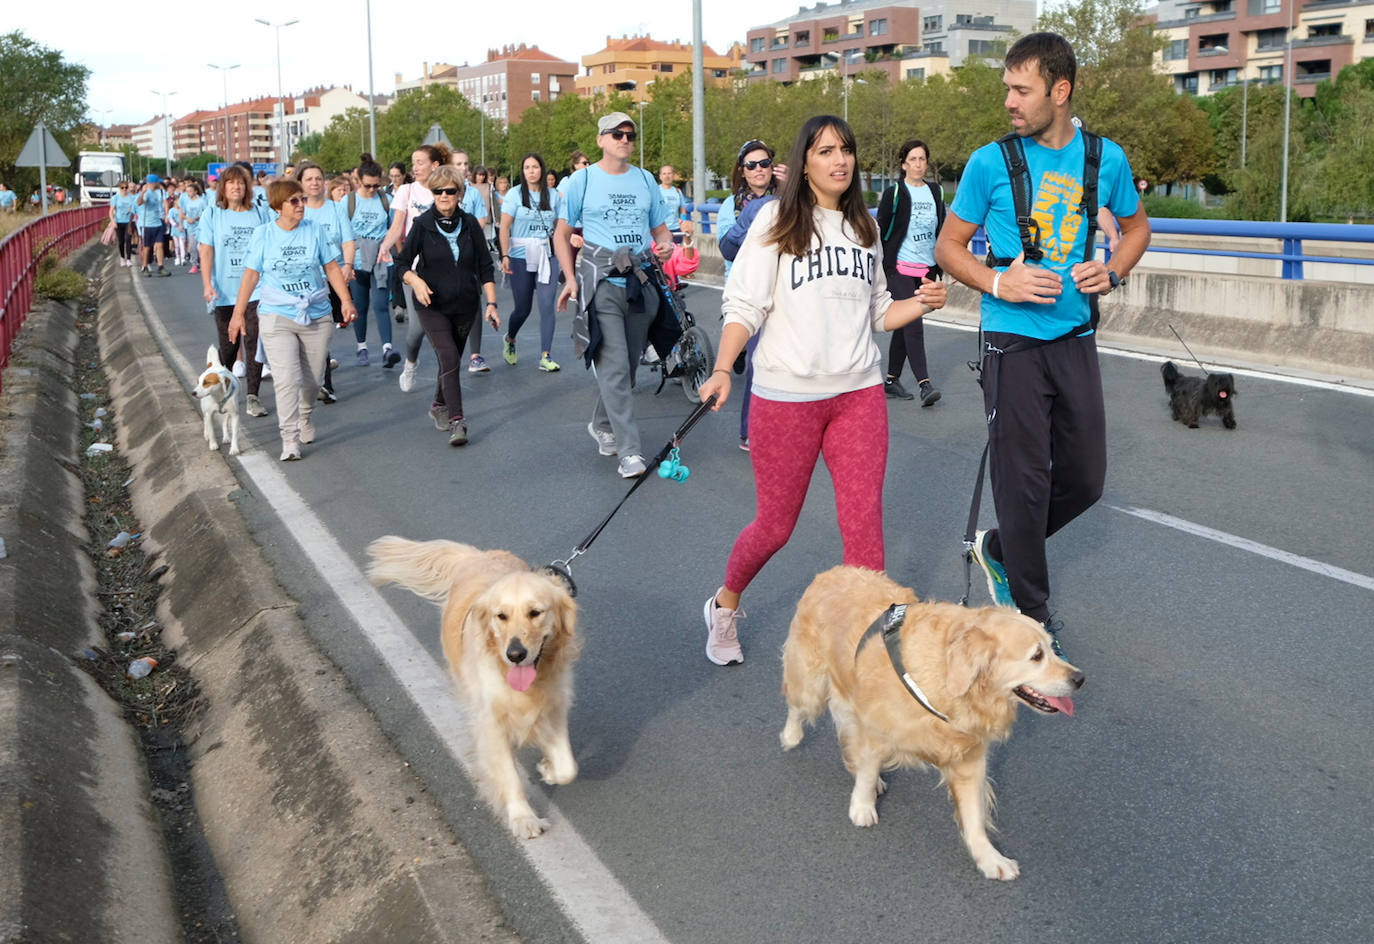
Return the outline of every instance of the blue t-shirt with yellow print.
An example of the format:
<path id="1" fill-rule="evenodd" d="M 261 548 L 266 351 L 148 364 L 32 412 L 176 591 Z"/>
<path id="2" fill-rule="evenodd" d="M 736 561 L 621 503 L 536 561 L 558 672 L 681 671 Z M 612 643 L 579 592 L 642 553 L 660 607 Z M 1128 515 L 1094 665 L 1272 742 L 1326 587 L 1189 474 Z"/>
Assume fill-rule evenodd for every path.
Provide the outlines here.
<path id="1" fill-rule="evenodd" d="M 1033 188 L 1032 217 L 1037 221 L 1043 257 L 1038 264 L 1061 275 L 1063 291 L 1054 304 L 1010 303 L 984 294 L 981 305 L 983 329 L 1046 340 L 1060 337 L 1089 320 L 1088 297 L 1078 292 L 1071 276 L 1072 267 L 1085 259 L 1087 228 L 1081 205 L 1083 194 L 1084 148 L 1081 130 L 1076 129 L 1073 139 L 1061 149 L 1051 149 L 1029 138 L 1022 139 Z M 992 254 L 1001 257 L 1015 257 L 1022 251 L 1010 181 L 1000 147 L 995 141 L 973 152 L 949 210 L 964 221 L 985 226 Z M 1121 146 L 1103 137 L 1097 203 L 1119 217 L 1134 215 L 1140 203 L 1131 170 Z"/>

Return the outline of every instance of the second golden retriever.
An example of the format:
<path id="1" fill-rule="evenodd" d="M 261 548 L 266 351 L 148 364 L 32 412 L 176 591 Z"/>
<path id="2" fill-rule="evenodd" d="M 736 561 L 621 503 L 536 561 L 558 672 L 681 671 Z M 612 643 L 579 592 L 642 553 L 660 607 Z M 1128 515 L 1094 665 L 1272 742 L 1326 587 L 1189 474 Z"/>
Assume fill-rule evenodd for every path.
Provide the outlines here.
<path id="1" fill-rule="evenodd" d="M 530 806 L 516 764 L 515 749 L 531 742 L 544 752 L 537 768 L 547 784 L 569 784 L 579 771 L 568 739 L 568 715 L 572 699 L 572 666 L 580 650 L 576 605 L 561 580 L 535 570 L 505 550 L 485 550 L 443 539 L 423 543 L 389 535 L 372 542 L 368 549 L 372 562 L 367 574 L 374 584 L 394 583 L 442 605 L 441 636 L 443 651 L 471 714 L 479 781 L 518 838 L 535 838 L 549 826 Z"/>
<path id="2" fill-rule="evenodd" d="M 877 824 L 876 797 L 886 789 L 881 770 L 927 764 L 936 767 L 949 788 L 963 839 L 979 870 L 988 878 L 1008 880 L 1019 876 L 1017 862 L 1000 854 L 987 837 L 987 818 L 993 795 L 987 780 L 988 746 L 1008 738 L 1019 704 L 1043 713 L 1073 712 L 1070 696 L 1083 684 L 1083 673 L 1053 654 L 1050 637 L 1039 623 L 1006 607 L 971 609 L 948 603 L 921 603 L 913 592 L 878 572 L 843 565 L 818 575 L 800 600 L 783 651 L 783 691 L 789 711 L 780 740 L 785 751 L 801 743 L 804 723 L 813 723 L 828 706 L 835 724 L 845 766 L 854 777 L 848 816 L 857 827 Z M 892 604 L 906 604 L 898 648 L 907 673 L 944 720 L 917 702 L 898 675 L 880 635 L 859 644 L 869 626 Z"/>

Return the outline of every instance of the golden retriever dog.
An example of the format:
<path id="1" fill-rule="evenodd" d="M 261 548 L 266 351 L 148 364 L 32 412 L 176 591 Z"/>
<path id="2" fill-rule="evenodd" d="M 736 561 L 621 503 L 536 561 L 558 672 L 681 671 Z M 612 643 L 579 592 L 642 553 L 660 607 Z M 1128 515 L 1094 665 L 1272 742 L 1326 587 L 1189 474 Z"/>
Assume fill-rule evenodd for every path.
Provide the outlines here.
<path id="1" fill-rule="evenodd" d="M 1052 653 L 1050 637 L 1039 623 L 1005 607 L 967 608 L 948 603 L 925 603 L 882 573 L 841 565 L 817 576 L 801 598 L 783 649 L 783 692 L 789 711 L 780 738 L 785 751 L 801 743 L 804 723 L 813 723 L 828 706 L 835 724 L 844 764 L 855 779 L 849 805 L 849 819 L 860 828 L 877 824 L 876 797 L 886 789 L 881 770 L 927 764 L 937 768 L 950 792 L 961 834 L 977 867 L 988 878 L 1011 880 L 1019 875 L 1017 862 L 1000 854 L 987 837 L 987 819 L 994 798 L 986 777 L 988 747 L 1007 738 L 1020 703 L 1047 714 L 1074 710 L 1069 696 L 1083 684 L 1083 673 Z M 859 644 L 867 629 L 892 604 L 908 605 L 899 632 L 899 651 L 907 673 L 946 722 L 921 705 L 899 677 L 880 633 Z"/>
<path id="2" fill-rule="evenodd" d="M 572 667 L 580 650 L 576 605 L 561 580 L 533 569 L 506 550 L 484 550 L 447 540 L 419 542 L 388 535 L 369 544 L 369 579 L 376 585 L 394 583 L 442 606 L 441 647 L 469 709 L 474 734 L 476 766 L 480 783 L 517 838 L 535 838 L 549 826 L 529 805 L 516 763 L 515 749 L 532 742 L 544 752 L 537 768 L 546 784 L 568 784 L 579 772 L 569 741 L 568 715 L 572 700 Z"/>

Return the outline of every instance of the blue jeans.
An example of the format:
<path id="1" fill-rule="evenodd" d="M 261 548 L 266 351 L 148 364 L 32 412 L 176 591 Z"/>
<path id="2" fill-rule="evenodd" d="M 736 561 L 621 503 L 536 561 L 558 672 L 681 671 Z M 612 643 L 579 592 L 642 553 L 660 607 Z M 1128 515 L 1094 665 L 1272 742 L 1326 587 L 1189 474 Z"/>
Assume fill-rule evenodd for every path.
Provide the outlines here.
<path id="1" fill-rule="evenodd" d="M 358 314 L 353 326 L 356 340 L 360 344 L 365 344 L 367 337 L 368 314 L 370 309 L 375 315 L 378 332 L 384 344 L 389 346 L 392 342 L 392 330 L 390 314 L 388 307 L 388 288 L 386 278 L 375 275 L 372 271 L 356 270 L 355 281 L 350 284 L 350 295 Z"/>
<path id="2" fill-rule="evenodd" d="M 514 297 L 514 308 L 510 316 L 505 336 L 513 342 L 531 312 L 536 295 L 540 309 L 540 351 L 546 354 L 551 351 L 556 322 L 556 297 L 558 290 L 559 264 L 552 258 L 550 280 L 546 283 L 538 283 L 537 272 L 528 272 L 524 257 L 511 257 L 511 286 Z"/>

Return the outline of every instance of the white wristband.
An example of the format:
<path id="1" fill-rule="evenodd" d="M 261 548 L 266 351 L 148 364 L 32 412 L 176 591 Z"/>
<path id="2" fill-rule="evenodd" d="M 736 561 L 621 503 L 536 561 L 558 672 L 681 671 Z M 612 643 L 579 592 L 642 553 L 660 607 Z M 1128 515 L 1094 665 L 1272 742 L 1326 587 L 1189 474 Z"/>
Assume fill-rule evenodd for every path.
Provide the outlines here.
<path id="1" fill-rule="evenodd" d="M 999 287 L 1001 275 L 1004 274 L 1000 271 L 995 274 L 991 293 L 994 298 L 999 298 Z"/>

